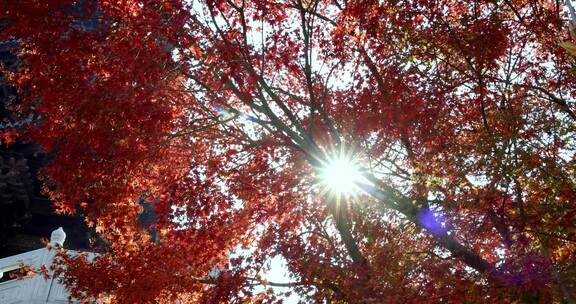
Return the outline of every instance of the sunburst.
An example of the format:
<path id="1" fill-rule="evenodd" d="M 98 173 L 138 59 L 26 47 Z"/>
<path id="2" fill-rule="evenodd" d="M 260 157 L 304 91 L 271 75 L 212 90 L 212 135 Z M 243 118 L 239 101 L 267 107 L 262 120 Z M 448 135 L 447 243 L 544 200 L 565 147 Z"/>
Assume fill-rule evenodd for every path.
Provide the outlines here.
<path id="1" fill-rule="evenodd" d="M 339 151 L 341 152 L 332 153 L 321 162 L 321 164 L 317 170 L 318 181 L 321 187 L 321 194 L 325 195 L 326 194 L 339 199 L 344 198 L 349 199 L 361 193 L 361 188 L 358 186 L 363 183 L 367 183 L 367 179 L 362 175 L 362 167 L 359 159 L 355 157 L 351 152 L 345 153 L 347 152 Z"/>

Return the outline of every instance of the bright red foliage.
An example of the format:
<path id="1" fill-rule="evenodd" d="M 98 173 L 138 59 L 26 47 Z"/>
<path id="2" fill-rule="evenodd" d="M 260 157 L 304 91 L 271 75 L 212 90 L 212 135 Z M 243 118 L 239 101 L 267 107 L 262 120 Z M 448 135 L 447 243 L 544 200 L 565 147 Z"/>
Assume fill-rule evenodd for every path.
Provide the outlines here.
<path id="1" fill-rule="evenodd" d="M 180 1 L 176 0 L 72 1 L 22 0 L 0 5 L 9 22 L 0 39 L 18 38 L 23 65 L 11 76 L 26 104 L 17 111 L 39 113 L 44 119 L 26 135 L 57 155 L 44 171 L 46 190 L 61 212 L 81 212 L 105 243 L 97 259 L 62 255 L 66 282 L 81 299 L 107 296 L 109 301 L 123 303 L 174 302 L 280 302 L 278 294 L 258 292 L 254 285 L 267 285 L 260 276 L 265 263 L 278 254 L 284 258 L 293 277 L 292 289 L 309 301 L 344 303 L 515 303 L 573 303 L 576 296 L 576 167 L 575 60 L 559 44 L 570 39 L 566 7 L 552 0 L 459 1 L 451 0 L 372 1 L 320 0 L 308 1 L 228 0 Z M 323 192 L 317 178 L 317 167 L 342 148 L 361 162 L 369 181 L 361 194 L 345 200 Z M 144 200 L 153 206 L 156 218 L 149 228 L 138 221 Z M 215 267 L 222 269 L 217 277 L 207 275 Z M 242 248 L 245 255 L 232 254 Z"/>

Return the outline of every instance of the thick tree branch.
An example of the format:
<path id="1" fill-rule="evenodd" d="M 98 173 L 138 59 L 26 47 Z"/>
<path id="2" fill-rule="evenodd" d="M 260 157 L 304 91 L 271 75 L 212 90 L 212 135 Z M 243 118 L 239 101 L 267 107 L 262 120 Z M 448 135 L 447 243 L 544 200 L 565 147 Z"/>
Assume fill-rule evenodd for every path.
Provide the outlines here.
<path id="1" fill-rule="evenodd" d="M 331 202 L 329 208 L 331 209 L 334 219 L 336 227 L 349 254 L 353 261 L 358 264 L 363 264 L 367 263 L 367 259 L 364 257 L 359 248 L 356 241 L 352 235 L 350 227 L 348 223 L 349 218 L 347 209 L 348 207 L 346 203 L 337 199 L 336 202 Z"/>

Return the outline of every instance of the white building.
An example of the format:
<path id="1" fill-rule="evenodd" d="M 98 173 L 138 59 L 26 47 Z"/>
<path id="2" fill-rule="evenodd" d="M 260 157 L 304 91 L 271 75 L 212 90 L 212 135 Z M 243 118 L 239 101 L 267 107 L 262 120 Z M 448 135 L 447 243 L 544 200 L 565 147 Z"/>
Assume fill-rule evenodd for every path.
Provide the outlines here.
<path id="1" fill-rule="evenodd" d="M 6 280 L 6 276 L 0 284 L 0 304 L 42 304 L 46 303 L 55 304 L 62 304 L 69 303 L 69 295 L 65 287 L 53 278 L 46 280 L 40 275 L 36 275 L 30 278 L 25 278 L 21 280 L 13 279 Z M 31 266 L 35 268 L 45 265 L 48 269 L 53 261 L 55 254 L 55 250 L 49 250 L 45 248 L 35 250 L 5 258 L 0 259 L 0 280 L 5 274 L 20 268 L 22 264 Z M 65 240 L 66 235 L 61 227 L 52 232 L 50 243 L 63 245 Z M 73 300 L 71 303 L 78 303 Z"/>

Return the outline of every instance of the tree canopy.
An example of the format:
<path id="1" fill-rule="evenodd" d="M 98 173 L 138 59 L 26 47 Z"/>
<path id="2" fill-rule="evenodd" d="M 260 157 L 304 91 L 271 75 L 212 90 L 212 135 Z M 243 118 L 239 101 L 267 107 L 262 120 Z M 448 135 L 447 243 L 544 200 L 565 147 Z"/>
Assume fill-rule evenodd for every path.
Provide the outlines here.
<path id="1" fill-rule="evenodd" d="M 23 130 L 2 133 L 3 144 L 10 144 L 14 135 L 40 144 L 55 157 L 42 173 L 46 191 L 60 213 L 81 213 L 100 236 L 99 256 L 92 260 L 61 252 L 58 270 L 76 298 L 88 300 L 99 297 L 118 303 L 175 303 L 282 302 L 282 293 L 259 290 L 286 285 L 306 302 L 337 303 L 575 303 L 576 293 L 576 113 L 576 81 L 569 5 L 549 0 L 387 0 L 383 1 L 321 0 L 167 0 L 75 1 L 53 0 L 8 1 L 0 5 L 4 13 L 0 40 L 15 40 L 22 63 L 15 69 L 2 69 L 19 91 L 22 102 L 11 106 L 15 115 L 40 117 Z M 286 260 L 291 282 L 267 282 L 261 272 L 275 255 Z M 145 209 L 153 210 L 152 220 L 141 221 Z M 338 164 L 346 170 L 333 170 Z"/>

